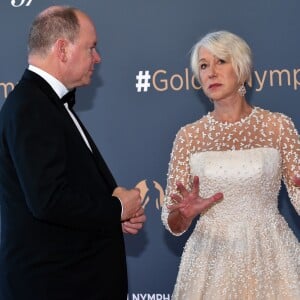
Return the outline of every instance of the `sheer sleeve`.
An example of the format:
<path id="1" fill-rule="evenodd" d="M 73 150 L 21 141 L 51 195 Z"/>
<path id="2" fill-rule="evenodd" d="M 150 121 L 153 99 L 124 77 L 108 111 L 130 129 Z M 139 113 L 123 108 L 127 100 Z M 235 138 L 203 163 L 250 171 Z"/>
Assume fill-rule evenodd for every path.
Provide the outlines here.
<path id="1" fill-rule="evenodd" d="M 167 230 L 168 230 L 174 235 L 180 235 L 184 233 L 184 232 L 177 234 L 173 232 L 170 228 L 168 224 L 168 218 L 169 212 L 167 206 L 173 203 L 169 195 L 178 193 L 176 183 L 180 181 L 183 185 L 189 189 L 191 186 L 191 179 L 189 161 L 190 150 L 189 141 L 188 135 L 185 126 L 179 130 L 176 136 L 174 141 L 169 164 L 167 178 L 167 185 L 165 195 L 164 203 L 162 209 L 162 221 Z"/>
<path id="2" fill-rule="evenodd" d="M 282 158 L 282 162 L 283 180 L 287 188 L 288 193 L 292 203 L 296 210 L 299 215 L 300 213 L 300 188 L 294 187 L 293 180 L 294 176 L 300 176 L 300 142 L 299 135 L 291 119 L 287 116 L 281 115 L 280 136 L 280 149 Z"/>

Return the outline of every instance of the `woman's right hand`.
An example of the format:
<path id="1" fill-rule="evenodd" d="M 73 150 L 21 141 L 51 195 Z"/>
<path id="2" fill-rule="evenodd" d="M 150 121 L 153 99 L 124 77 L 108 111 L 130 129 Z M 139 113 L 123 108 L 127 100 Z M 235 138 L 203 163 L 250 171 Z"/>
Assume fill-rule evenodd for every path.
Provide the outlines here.
<path id="1" fill-rule="evenodd" d="M 293 179 L 294 184 L 296 187 L 300 187 L 300 177 L 295 176 Z"/>
<path id="2" fill-rule="evenodd" d="M 209 208 L 216 202 L 220 201 L 223 197 L 223 193 L 217 193 L 212 196 L 208 198 L 204 198 L 200 197 L 199 192 L 199 177 L 195 176 L 193 180 L 193 186 L 190 192 L 185 188 L 181 182 L 177 182 L 177 188 L 180 194 L 180 195 L 175 194 L 171 195 L 171 199 L 176 203 L 168 207 L 170 212 L 177 210 L 186 218 L 193 218 Z"/>
<path id="3" fill-rule="evenodd" d="M 181 232 L 187 229 L 190 225 L 192 221 L 195 217 L 203 212 L 209 208 L 217 202 L 223 199 L 223 193 L 217 193 L 210 197 L 206 198 L 202 198 L 199 194 L 199 177 L 195 176 L 193 180 L 193 185 L 191 191 L 188 191 L 181 182 L 177 182 L 177 188 L 180 194 L 173 194 L 170 196 L 174 203 L 168 207 L 169 211 L 169 217 L 168 222 L 171 229 L 175 232 Z"/>

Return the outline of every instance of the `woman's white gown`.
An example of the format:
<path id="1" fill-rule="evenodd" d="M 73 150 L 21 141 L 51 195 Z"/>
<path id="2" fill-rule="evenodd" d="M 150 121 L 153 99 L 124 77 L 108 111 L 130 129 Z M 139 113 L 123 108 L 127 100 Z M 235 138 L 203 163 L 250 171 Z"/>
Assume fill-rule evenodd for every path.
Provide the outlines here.
<path id="1" fill-rule="evenodd" d="M 271 112 L 255 107 L 249 116 L 235 123 L 222 123 L 215 120 L 210 113 L 198 121 L 181 128 L 174 142 L 169 168 L 165 202 L 163 207 L 162 218 L 166 228 L 170 230 L 167 223 L 168 211 L 166 205 L 172 203 L 169 195 L 176 192 L 176 182 L 180 181 L 186 186 L 190 186 L 194 175 L 200 177 L 200 196 L 209 197 L 218 192 L 223 192 L 224 199 L 202 214 L 185 246 L 173 295 L 173 299 L 185 300 L 252 299 L 258 300 L 275 299 L 300 299 L 300 246 L 299 242 L 278 210 L 278 195 L 283 178 L 292 202 L 299 215 L 300 209 L 300 189 L 293 186 L 292 177 L 300 172 L 300 145 L 299 136 L 291 120 L 285 115 Z"/>

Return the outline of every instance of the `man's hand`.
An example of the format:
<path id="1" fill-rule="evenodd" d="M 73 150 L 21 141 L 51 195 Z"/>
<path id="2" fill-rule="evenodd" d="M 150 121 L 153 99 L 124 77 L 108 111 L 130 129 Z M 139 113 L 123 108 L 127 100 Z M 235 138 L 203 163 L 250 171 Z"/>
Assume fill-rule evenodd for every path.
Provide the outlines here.
<path id="1" fill-rule="evenodd" d="M 117 187 L 113 192 L 113 196 L 117 197 L 121 202 L 122 204 L 123 210 L 121 218 L 121 221 L 126 221 L 130 219 L 135 217 L 136 213 L 141 209 L 142 205 L 141 201 L 140 190 L 137 188 L 135 188 L 128 190 L 122 187 Z"/>
<path id="2" fill-rule="evenodd" d="M 134 217 L 130 218 L 130 219 L 123 222 L 122 223 L 122 228 L 124 233 L 133 234 L 137 234 L 139 230 L 143 227 L 144 222 L 146 221 L 146 217 L 144 211 L 145 210 L 141 207 L 137 212 Z"/>

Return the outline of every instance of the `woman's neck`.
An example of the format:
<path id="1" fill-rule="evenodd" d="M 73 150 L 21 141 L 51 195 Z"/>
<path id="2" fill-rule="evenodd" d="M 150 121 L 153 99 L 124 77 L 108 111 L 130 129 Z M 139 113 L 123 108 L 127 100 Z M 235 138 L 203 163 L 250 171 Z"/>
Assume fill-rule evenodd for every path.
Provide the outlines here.
<path id="1" fill-rule="evenodd" d="M 221 103 L 221 101 L 218 101 L 214 103 L 214 109 L 212 113 L 211 114 L 215 119 L 221 122 L 229 122 L 231 123 L 236 122 L 246 117 L 250 114 L 252 110 L 252 106 L 251 106 L 247 103 L 245 99 L 241 100 L 243 101 L 238 101 L 234 103 Z"/>

